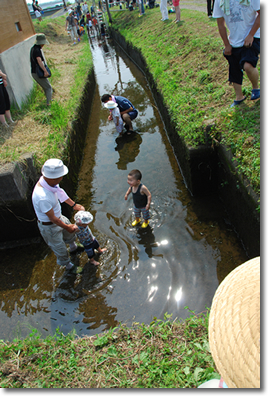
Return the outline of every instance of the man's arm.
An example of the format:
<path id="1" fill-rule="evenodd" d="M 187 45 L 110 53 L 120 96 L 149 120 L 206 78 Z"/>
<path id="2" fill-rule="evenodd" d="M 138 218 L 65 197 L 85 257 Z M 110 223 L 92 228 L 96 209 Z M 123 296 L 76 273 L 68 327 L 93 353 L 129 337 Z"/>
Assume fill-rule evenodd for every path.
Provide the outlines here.
<path id="1" fill-rule="evenodd" d="M 228 38 L 226 24 L 225 25 L 225 20 L 222 16 L 221 18 L 217 18 L 217 22 L 219 33 L 223 42 L 225 47 L 224 52 L 225 55 L 231 55 L 232 47 L 229 42 Z"/>
<path id="2" fill-rule="evenodd" d="M 43 62 L 41 58 L 42 57 L 36 57 L 37 62 L 42 70 L 44 71 L 44 77 L 50 76 L 49 75 L 49 74 L 45 67 Z"/>
<path id="3" fill-rule="evenodd" d="M 260 27 L 260 10 L 258 10 L 257 13 L 258 13 L 255 20 L 253 25 L 249 33 L 245 39 L 244 46 L 249 47 L 252 45 L 254 38 L 254 36 L 257 31 Z"/>
<path id="4" fill-rule="evenodd" d="M 70 233 L 76 232 L 78 229 L 76 225 L 74 224 L 66 224 L 59 219 L 59 218 L 55 216 L 53 209 L 50 209 L 46 214 L 52 223 L 53 223 L 68 231 Z"/>
<path id="5" fill-rule="evenodd" d="M 84 206 L 83 206 L 74 202 L 72 199 L 68 198 L 69 199 L 65 200 L 65 204 L 66 203 L 72 207 L 74 207 L 72 208 L 76 211 L 85 211 L 85 210 Z M 73 204 L 75 203 L 75 205 Z"/>

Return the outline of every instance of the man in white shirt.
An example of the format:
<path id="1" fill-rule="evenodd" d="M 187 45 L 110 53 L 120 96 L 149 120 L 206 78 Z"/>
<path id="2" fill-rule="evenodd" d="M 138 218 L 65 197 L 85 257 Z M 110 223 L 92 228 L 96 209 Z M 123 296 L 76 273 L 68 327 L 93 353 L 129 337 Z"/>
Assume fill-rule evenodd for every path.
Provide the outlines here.
<path id="1" fill-rule="evenodd" d="M 257 68 L 258 56 L 260 52 L 260 0 L 216 0 L 214 6 L 213 17 L 217 19 L 218 28 L 225 47 L 223 53 L 229 64 L 229 82 L 233 82 L 236 98 L 230 107 L 238 105 L 246 99 L 242 91 L 243 70 L 245 71 L 252 85 L 251 101 L 260 98 L 260 90 L 258 85 L 259 79 L 259 73 Z M 229 37 L 227 34 L 227 27 L 230 31 Z"/>
<path id="2" fill-rule="evenodd" d="M 66 266 L 66 270 L 70 270 L 75 266 L 70 260 L 69 254 L 65 243 L 69 244 L 70 252 L 75 253 L 78 247 L 75 242 L 75 234 L 78 230 L 77 226 L 69 221 L 69 219 L 62 215 L 60 203 L 64 202 L 71 206 L 75 211 L 86 210 L 82 205 L 78 204 L 69 198 L 65 191 L 59 187 L 59 183 L 68 172 L 68 168 L 64 165 L 62 161 L 58 159 L 49 159 L 44 164 L 41 170 L 42 174 L 33 191 L 32 198 L 33 206 L 37 217 L 39 230 L 44 240 L 55 254 L 57 258 L 57 264 Z"/>

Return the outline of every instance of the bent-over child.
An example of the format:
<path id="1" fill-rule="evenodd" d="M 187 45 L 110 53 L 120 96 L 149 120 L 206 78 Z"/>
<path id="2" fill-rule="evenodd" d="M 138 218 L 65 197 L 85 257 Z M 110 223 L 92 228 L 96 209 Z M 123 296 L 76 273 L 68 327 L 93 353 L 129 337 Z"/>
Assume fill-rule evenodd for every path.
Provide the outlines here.
<path id="1" fill-rule="evenodd" d="M 88 225 L 93 221 L 93 217 L 91 213 L 87 211 L 80 211 L 75 214 L 74 219 L 77 226 L 79 230 L 76 234 L 80 242 L 84 247 L 85 251 L 87 254 L 91 264 L 96 266 L 100 264 L 94 260 L 95 249 L 100 255 L 108 249 L 106 248 L 101 249 L 99 243 L 93 235 Z"/>
<path id="2" fill-rule="evenodd" d="M 109 110 L 115 124 L 117 132 L 120 134 L 118 135 L 122 135 L 123 127 L 123 122 L 120 111 L 118 107 L 116 102 L 112 101 L 109 101 L 103 105 Z"/>
<path id="3" fill-rule="evenodd" d="M 133 197 L 134 209 L 135 219 L 132 223 L 132 226 L 135 226 L 141 222 L 141 214 L 142 212 L 144 221 L 141 227 L 146 228 L 149 223 L 150 215 L 149 211 L 151 202 L 151 194 L 147 187 L 141 183 L 142 175 L 140 171 L 134 168 L 128 175 L 127 182 L 130 186 L 125 195 L 125 200 L 127 200 L 130 193 L 132 192 Z"/>

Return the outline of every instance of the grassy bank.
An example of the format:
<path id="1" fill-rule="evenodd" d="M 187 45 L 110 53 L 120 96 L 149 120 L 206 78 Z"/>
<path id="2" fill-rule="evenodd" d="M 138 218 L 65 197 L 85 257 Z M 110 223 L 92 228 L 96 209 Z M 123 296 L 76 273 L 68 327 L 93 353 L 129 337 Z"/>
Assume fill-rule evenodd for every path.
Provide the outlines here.
<path id="1" fill-rule="evenodd" d="M 86 35 L 75 47 L 65 30 L 65 16 L 53 19 L 47 18 L 40 22 L 33 20 L 36 33 L 45 33 L 50 44 L 44 46 L 44 51 L 47 62 L 52 72 L 50 81 L 54 91 L 51 106 L 47 107 L 44 93 L 40 86 L 35 83 L 31 93 L 21 110 L 12 110 L 13 119 L 18 121 L 17 125 L 6 132 L 0 132 L 0 164 L 16 161 L 23 153 L 30 152 L 34 154 L 37 167 L 41 166 L 47 158 L 62 158 L 66 143 L 77 108 L 80 102 L 87 75 L 93 66 L 91 53 Z"/>
<path id="2" fill-rule="evenodd" d="M 243 84 L 243 90 L 248 99 L 240 107 L 228 108 L 234 99 L 234 90 L 228 83 L 228 65 L 222 54 L 223 44 L 218 32 L 216 20 L 208 18 L 206 13 L 185 9 L 181 11 L 181 22 L 177 24 L 173 23 L 176 14 L 169 14 L 169 21 L 160 22 L 161 15 L 160 10 L 156 9 L 146 9 L 146 13 L 142 18 L 138 18 L 138 11 L 112 12 L 112 27 L 124 36 L 126 40 L 141 51 L 156 82 L 158 90 L 162 93 L 166 105 L 179 133 L 188 145 L 194 147 L 205 142 L 205 126 L 215 124 L 210 133 L 212 144 L 216 146 L 220 143 L 227 145 L 231 150 L 238 169 L 250 182 L 256 193 L 260 194 L 260 101 L 253 102 L 249 100 L 251 92 L 251 85 L 245 76 Z"/>
<path id="3" fill-rule="evenodd" d="M 183 321 L 171 321 L 169 317 L 163 321 L 155 319 L 150 325 L 140 324 L 135 324 L 131 327 L 119 326 L 102 335 L 89 337 L 78 338 L 72 334 L 65 336 L 58 332 L 53 336 L 49 336 L 45 339 L 41 339 L 36 331 L 24 340 L 15 340 L 10 343 L 0 342 L 0 387 L 5 388 L 195 388 L 200 384 L 210 379 L 219 377 L 209 350 L 207 334 L 208 318 L 208 312 L 197 317 L 191 312 L 190 317 Z"/>

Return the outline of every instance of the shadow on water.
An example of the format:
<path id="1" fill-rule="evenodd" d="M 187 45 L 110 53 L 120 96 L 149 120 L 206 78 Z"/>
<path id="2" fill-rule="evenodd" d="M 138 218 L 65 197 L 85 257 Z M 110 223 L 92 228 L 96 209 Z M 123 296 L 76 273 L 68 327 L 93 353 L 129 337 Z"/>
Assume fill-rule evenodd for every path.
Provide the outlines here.
<path id="1" fill-rule="evenodd" d="M 53 333 L 58 325 L 65 334 L 75 328 L 78 335 L 99 333 L 122 322 L 130 324 L 134 321 L 148 323 L 155 317 L 162 318 L 165 312 L 184 319 L 188 314 L 186 307 L 199 312 L 210 306 L 212 298 L 219 282 L 234 268 L 248 259 L 226 216 L 219 200 L 210 196 L 200 199 L 191 197 L 185 186 L 159 114 L 144 76 L 122 51 L 109 42 L 99 43 L 94 38 L 91 45 L 97 82 L 94 104 L 91 113 L 78 184 L 77 199 L 95 217 L 90 227 L 102 247 L 107 247 L 107 252 L 98 257 L 100 265 L 93 268 L 84 252 L 74 258 L 85 269 L 81 275 L 67 274 L 62 267 L 57 266 L 55 257 L 44 244 L 23 248 L 14 253 L 5 252 L 4 269 L 13 271 L 8 281 L 1 284 L 0 301 L 1 306 L 0 313 L 1 319 L 0 338 L 11 339 L 18 334 L 24 337 L 32 327 L 36 327 L 45 335 Z M 133 216 L 132 197 L 125 201 L 124 196 L 127 189 L 127 173 L 134 168 L 141 169 L 142 181 L 151 191 L 152 196 L 150 225 L 145 229 L 131 226 Z M 108 111 L 101 105 L 100 97 L 104 92 L 128 97 L 140 113 L 134 122 L 135 134 L 119 138 L 113 123 L 108 121 Z"/>

